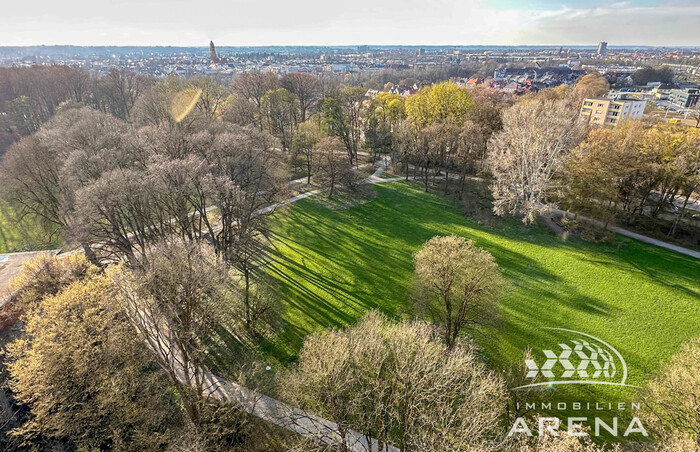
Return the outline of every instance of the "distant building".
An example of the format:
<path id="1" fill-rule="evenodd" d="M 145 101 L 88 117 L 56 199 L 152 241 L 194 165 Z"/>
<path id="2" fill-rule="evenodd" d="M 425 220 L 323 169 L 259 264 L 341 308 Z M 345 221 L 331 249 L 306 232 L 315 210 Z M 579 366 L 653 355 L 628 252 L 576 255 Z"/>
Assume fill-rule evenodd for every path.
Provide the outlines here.
<path id="1" fill-rule="evenodd" d="M 219 58 L 216 52 L 216 49 L 214 44 L 213 41 L 210 41 L 210 46 L 209 44 L 210 50 L 210 62 L 213 63 L 219 63 Z"/>
<path id="2" fill-rule="evenodd" d="M 598 44 L 597 54 L 600 55 L 605 55 L 607 52 L 607 47 L 608 43 L 604 41 L 603 41 Z"/>
<path id="3" fill-rule="evenodd" d="M 698 104 L 700 97 L 700 88 L 691 88 L 689 89 L 676 89 L 670 90 L 668 97 L 669 102 L 679 107 L 684 108 L 691 108 Z"/>
<path id="4" fill-rule="evenodd" d="M 588 98 L 584 99 L 580 113 L 580 117 L 592 124 L 614 126 L 622 120 L 629 119 L 640 119 L 643 115 L 647 100 L 631 99 L 621 95 L 616 98 Z"/>

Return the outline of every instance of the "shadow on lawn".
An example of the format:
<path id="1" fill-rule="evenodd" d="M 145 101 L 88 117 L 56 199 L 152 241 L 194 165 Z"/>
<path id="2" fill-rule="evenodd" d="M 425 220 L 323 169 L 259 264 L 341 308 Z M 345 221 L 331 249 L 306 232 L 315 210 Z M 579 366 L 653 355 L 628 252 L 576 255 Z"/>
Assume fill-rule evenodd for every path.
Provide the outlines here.
<path id="1" fill-rule="evenodd" d="M 277 245 L 268 251 L 270 274 L 280 282 L 281 291 L 291 311 L 295 311 L 302 316 L 288 315 L 286 331 L 273 342 L 266 343 L 265 350 L 285 361 L 293 358 L 308 331 L 306 327 L 338 327 L 351 324 L 370 309 L 378 309 L 391 316 L 397 316 L 408 302 L 413 268 L 412 255 L 424 242 L 436 235 L 446 235 L 450 230 L 470 237 L 493 254 L 511 285 L 510 290 L 537 294 L 515 306 L 514 316 L 537 315 L 538 322 L 557 325 L 561 320 L 548 305 L 555 303 L 593 315 L 610 315 L 610 307 L 596 299 L 582 294 L 563 284 L 561 279 L 536 260 L 506 247 L 489 238 L 499 232 L 474 224 L 440 198 L 428 198 L 405 189 L 398 193 L 382 188 L 378 199 L 358 209 L 346 211 L 330 211 L 306 201 L 286 211 L 283 224 L 276 232 L 273 240 Z M 535 243 L 542 246 L 562 245 L 553 238 L 543 245 L 541 232 L 532 242 L 517 234 L 502 237 L 513 242 Z"/>
<path id="2" fill-rule="evenodd" d="M 700 300 L 700 261 L 691 257 L 664 250 L 660 248 L 634 241 L 627 249 L 609 259 L 590 259 L 591 262 L 625 271 L 643 274 L 655 283 L 671 289 L 678 290 L 689 296 Z"/>

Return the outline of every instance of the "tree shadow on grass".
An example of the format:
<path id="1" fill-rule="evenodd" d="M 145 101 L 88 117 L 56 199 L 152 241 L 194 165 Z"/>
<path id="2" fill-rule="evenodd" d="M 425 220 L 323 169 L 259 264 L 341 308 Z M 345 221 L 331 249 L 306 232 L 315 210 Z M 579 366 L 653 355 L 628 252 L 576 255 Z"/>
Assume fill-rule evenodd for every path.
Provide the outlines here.
<path id="1" fill-rule="evenodd" d="M 624 271 L 642 274 L 654 283 L 671 289 L 680 291 L 687 295 L 700 301 L 700 260 L 656 247 L 637 242 L 632 244 L 625 251 L 605 259 L 589 259 L 590 262 Z"/>
<path id="2" fill-rule="evenodd" d="M 515 315 L 537 314 L 539 320 L 555 324 L 559 319 L 549 306 L 556 303 L 593 315 L 610 315 L 611 308 L 601 301 L 577 292 L 535 259 L 508 248 L 487 237 L 495 236 L 498 232 L 471 225 L 460 213 L 446 211 L 443 201 L 408 193 L 409 201 L 389 191 L 389 197 L 382 197 L 358 210 L 334 212 L 301 202 L 287 213 L 284 225 L 275 232 L 273 247 L 269 250 L 270 272 L 279 281 L 291 309 L 299 314 L 288 316 L 288 330 L 274 342 L 292 340 L 291 349 L 298 349 L 308 328 L 345 326 L 354 322 L 370 309 L 379 309 L 389 315 L 396 316 L 408 302 L 413 270 L 412 254 L 427 240 L 436 235 L 444 235 L 452 230 L 462 234 L 472 228 L 475 241 L 494 255 L 511 285 L 511 289 L 537 295 L 521 304 L 515 304 Z M 530 242 L 521 238 L 504 237 L 516 245 L 518 241 Z M 541 237 L 533 241 L 541 246 Z"/>

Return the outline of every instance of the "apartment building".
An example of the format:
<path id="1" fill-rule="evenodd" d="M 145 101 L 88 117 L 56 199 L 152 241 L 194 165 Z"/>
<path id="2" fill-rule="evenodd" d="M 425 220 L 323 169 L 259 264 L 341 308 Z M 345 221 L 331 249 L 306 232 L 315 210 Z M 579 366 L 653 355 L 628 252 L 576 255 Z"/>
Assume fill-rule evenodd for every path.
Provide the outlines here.
<path id="1" fill-rule="evenodd" d="M 646 106 L 646 100 L 632 99 L 625 96 L 620 96 L 616 98 L 587 98 L 583 100 L 580 117 L 593 124 L 614 126 L 621 121 L 627 119 L 640 119 L 643 115 L 644 110 Z"/>
<path id="2" fill-rule="evenodd" d="M 679 89 L 671 90 L 668 98 L 671 103 L 679 107 L 684 108 L 691 108 L 698 104 L 698 102 L 700 99 L 700 88 L 692 88 L 688 89 Z"/>

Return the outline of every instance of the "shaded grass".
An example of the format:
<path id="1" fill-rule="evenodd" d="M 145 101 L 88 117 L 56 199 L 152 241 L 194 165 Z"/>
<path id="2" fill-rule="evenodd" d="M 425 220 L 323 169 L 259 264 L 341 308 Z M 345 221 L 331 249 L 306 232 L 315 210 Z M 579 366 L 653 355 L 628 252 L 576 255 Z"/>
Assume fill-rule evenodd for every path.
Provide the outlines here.
<path id="1" fill-rule="evenodd" d="M 0 200 L 0 253 L 48 249 L 55 248 L 61 245 L 57 237 L 48 237 L 36 219 L 31 217 L 26 217 L 20 221 L 12 210 L 4 201 Z"/>
<path id="2" fill-rule="evenodd" d="M 284 332 L 262 344 L 262 351 L 270 362 L 287 363 L 294 360 L 306 335 L 317 329 L 350 325 L 370 309 L 378 309 L 391 316 L 400 316 L 408 301 L 413 269 L 412 254 L 426 241 L 436 235 L 458 234 L 474 240 L 494 255 L 509 284 L 499 307 L 500 321 L 476 336 L 486 362 L 496 370 L 522 365 L 522 352 L 529 347 L 538 350 L 551 342 L 551 332 L 540 327 L 556 327 L 582 331 L 607 341 L 626 358 L 629 371 L 628 384 L 640 385 L 687 340 L 700 334 L 700 261 L 617 235 L 611 243 L 588 243 L 574 236 L 564 240 L 541 224 L 526 228 L 515 219 L 498 220 L 495 227 L 483 226 L 468 218 L 450 201 L 438 195 L 425 193 L 416 185 L 401 182 L 376 186 L 378 198 L 348 210 L 331 210 L 308 198 L 292 205 L 274 216 L 274 235 L 269 272 L 278 282 L 286 308 Z M 557 395 L 566 400 L 612 402 L 634 396 L 628 388 L 597 386 L 557 387 Z"/>

